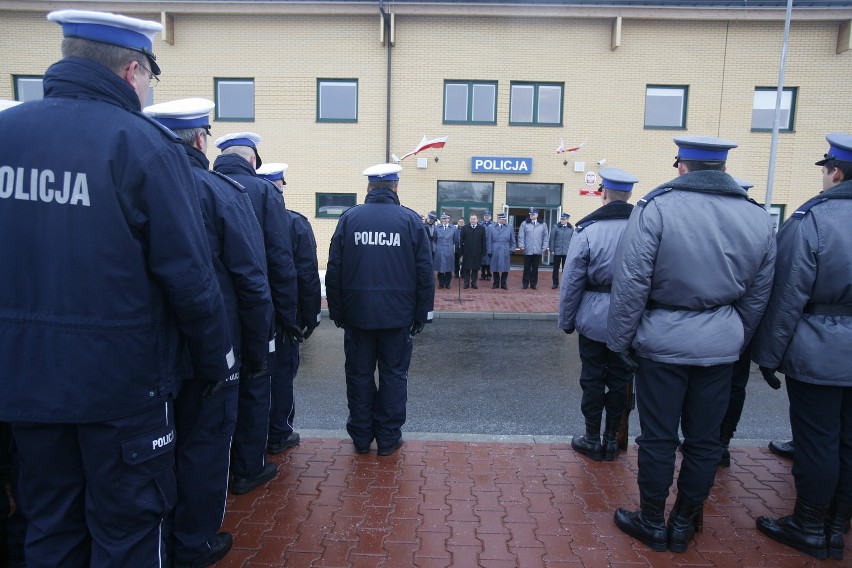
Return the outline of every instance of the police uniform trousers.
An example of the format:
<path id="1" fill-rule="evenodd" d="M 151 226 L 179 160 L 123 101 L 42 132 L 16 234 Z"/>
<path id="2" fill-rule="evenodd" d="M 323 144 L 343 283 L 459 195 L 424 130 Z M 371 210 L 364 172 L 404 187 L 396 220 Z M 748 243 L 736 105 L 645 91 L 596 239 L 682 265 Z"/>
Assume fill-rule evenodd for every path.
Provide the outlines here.
<path id="1" fill-rule="evenodd" d="M 18 502 L 16 494 L 19 471 L 14 443 L 11 433 L 11 424 L 4 422 L 0 422 L 0 566 L 24 566 L 24 542 L 26 530 L 26 522 L 19 505 L 12 512 L 10 502 L 5 487 L 8 481 L 11 492 L 12 499 Z"/>
<path id="2" fill-rule="evenodd" d="M 349 416 L 346 427 L 355 445 L 360 448 L 368 448 L 374 438 L 379 448 L 388 448 L 396 444 L 401 437 L 401 429 L 406 419 L 407 387 L 408 373 L 413 344 L 408 327 L 391 329 L 366 330 L 346 326 L 344 337 L 345 367 Z M 375 371 L 378 366 L 378 388 L 375 379 Z"/>
<path id="3" fill-rule="evenodd" d="M 268 355 L 267 373 L 249 380 L 241 379 L 239 386 L 237 421 L 231 451 L 231 472 L 233 477 L 252 478 L 260 474 L 266 465 L 266 452 L 271 402 L 271 375 L 275 365 L 275 352 Z"/>
<path id="4" fill-rule="evenodd" d="M 182 385 L 175 406 L 177 434 L 176 465 L 178 484 L 178 499 L 172 516 L 171 533 L 173 541 L 173 558 L 179 562 L 188 564 L 208 552 L 224 518 L 227 489 L 231 442 L 236 423 L 239 388 L 235 381 L 217 392 L 208 400 L 203 399 L 204 380 L 185 380 Z"/>
<path id="5" fill-rule="evenodd" d="M 634 365 L 624 354 L 611 351 L 607 348 L 605 343 L 599 342 L 580 334 L 578 339 L 580 356 L 582 364 L 580 383 L 582 390 L 581 410 L 585 418 L 600 418 L 605 407 L 608 420 L 616 420 L 622 416 L 627 406 L 627 385 L 633 375 Z"/>
<path id="6" fill-rule="evenodd" d="M 529 255 L 524 255 L 524 264 L 522 278 L 522 282 L 524 286 L 532 285 L 536 286 L 538 282 L 538 272 L 540 263 L 542 256 L 541 254 L 531 254 Z"/>
<path id="7" fill-rule="evenodd" d="M 25 548 L 27 568 L 84 567 L 160 567 L 163 561 L 162 523 L 176 501 L 175 456 L 175 431 L 172 401 L 163 399 L 161 403 L 135 415 L 92 423 L 69 424 L 12 422 L 20 470 L 16 498 L 28 522 Z"/>
<path id="8" fill-rule="evenodd" d="M 750 344 L 733 365 L 732 372 L 731 391 L 729 404 L 721 425 L 721 431 L 723 439 L 732 437 L 735 432 L 743 411 L 746 394 L 746 388 L 749 378 L 751 367 L 751 348 Z"/>
<path id="9" fill-rule="evenodd" d="M 564 267 L 565 262 L 567 255 L 554 255 L 553 260 L 553 268 L 552 279 L 553 285 L 559 285 L 559 276 L 560 272 Z"/>
<path id="10" fill-rule="evenodd" d="M 691 501 L 704 502 L 713 484 L 722 449 L 719 433 L 720 425 L 730 397 L 732 363 L 705 367 L 663 363 L 640 357 L 636 378 L 636 396 L 642 434 L 636 439 L 638 444 L 638 483 L 642 497 L 654 501 L 664 501 L 668 496 L 675 468 L 675 453 L 679 443 L 678 424 L 683 432 L 682 461 L 677 484 L 679 494 Z"/>
<path id="11" fill-rule="evenodd" d="M 292 345 L 287 341 L 276 337 L 275 367 L 272 378 L 272 402 L 270 414 L 268 444 L 272 445 L 280 443 L 288 437 L 293 431 L 293 424 L 295 413 L 294 388 L 294 381 L 300 365 L 300 344 Z"/>
<path id="12" fill-rule="evenodd" d="M 852 387 L 820 385 L 799 381 L 788 375 L 785 382 L 788 390 L 790 420 L 796 453 L 792 469 L 798 497 L 810 504 L 820 507 L 829 505 L 833 499 L 846 503 L 852 503 Z"/>

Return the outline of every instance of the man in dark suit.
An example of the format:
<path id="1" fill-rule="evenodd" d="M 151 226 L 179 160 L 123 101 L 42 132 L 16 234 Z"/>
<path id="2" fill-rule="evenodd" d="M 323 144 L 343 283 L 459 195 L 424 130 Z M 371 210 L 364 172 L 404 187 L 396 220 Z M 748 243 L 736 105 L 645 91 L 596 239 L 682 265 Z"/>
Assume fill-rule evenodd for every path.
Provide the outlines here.
<path id="1" fill-rule="evenodd" d="M 472 287 L 477 290 L 477 279 L 482 257 L 486 254 L 487 250 L 486 239 L 486 231 L 485 227 L 479 224 L 477 215 L 469 216 L 470 224 L 466 226 L 462 227 L 460 235 L 460 252 L 462 257 L 461 268 L 465 289 Z"/>

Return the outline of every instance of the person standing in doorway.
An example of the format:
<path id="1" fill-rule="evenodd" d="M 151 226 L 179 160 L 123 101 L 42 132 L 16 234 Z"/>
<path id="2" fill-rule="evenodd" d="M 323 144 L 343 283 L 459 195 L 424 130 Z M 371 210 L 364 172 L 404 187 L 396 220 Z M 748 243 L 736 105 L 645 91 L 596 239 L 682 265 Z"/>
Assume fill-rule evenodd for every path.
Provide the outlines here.
<path id="1" fill-rule="evenodd" d="M 478 222 L 478 215 L 470 215 L 469 219 L 470 224 L 461 228 L 460 233 L 460 241 L 461 269 L 464 282 L 463 287 L 466 289 L 471 287 L 474 289 L 478 289 L 477 280 L 482 258 L 487 253 L 486 233 L 486 229 Z"/>
<path id="2" fill-rule="evenodd" d="M 504 290 L 508 290 L 507 279 L 510 268 L 510 257 L 516 245 L 514 230 L 506 224 L 507 218 L 506 213 L 500 212 L 496 223 L 487 234 L 487 248 L 491 263 L 490 267 L 494 280 L 492 284 L 492 289 L 500 288 Z"/>
<path id="3" fill-rule="evenodd" d="M 549 247 L 553 255 L 553 266 L 552 289 L 559 288 L 559 275 L 564 266 L 570 243 L 575 228 L 568 222 L 570 215 L 566 213 L 562 213 L 559 222 L 555 224 L 550 232 L 549 243 Z"/>
<path id="4" fill-rule="evenodd" d="M 538 209 L 533 208 L 529 209 L 529 218 L 520 225 L 518 236 L 518 248 L 524 253 L 524 264 L 522 280 L 523 289 L 530 287 L 535 290 L 538 282 L 538 272 L 543 253 L 548 250 L 548 241 L 549 233 L 547 225 L 538 221 Z"/>

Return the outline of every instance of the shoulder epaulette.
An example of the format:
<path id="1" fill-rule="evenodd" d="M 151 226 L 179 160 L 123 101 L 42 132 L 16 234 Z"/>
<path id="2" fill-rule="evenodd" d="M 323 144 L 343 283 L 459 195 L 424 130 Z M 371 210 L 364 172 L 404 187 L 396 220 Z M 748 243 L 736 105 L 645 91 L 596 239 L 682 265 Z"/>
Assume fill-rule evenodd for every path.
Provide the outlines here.
<path id="1" fill-rule="evenodd" d="M 587 227 L 597 222 L 596 218 L 588 221 L 580 223 L 576 225 L 574 230 L 579 233 L 580 232 L 581 232 Z"/>
<path id="2" fill-rule="evenodd" d="M 234 187 L 242 192 L 245 192 L 245 187 L 241 184 L 232 178 L 226 175 L 221 173 L 214 170 L 210 170 L 210 174 L 211 173 L 217 176 L 227 182 Z"/>
<path id="3" fill-rule="evenodd" d="M 638 200 L 637 205 L 641 207 L 645 206 L 652 200 L 656 197 L 672 190 L 672 187 L 666 187 L 662 188 L 658 188 L 654 190 L 642 198 Z"/>
<path id="4" fill-rule="evenodd" d="M 307 221 L 307 217 L 300 213 L 291 209 L 287 209 L 288 212 L 301 218 Z"/>
<path id="5" fill-rule="evenodd" d="M 827 198 L 819 198 L 819 197 L 810 200 L 798 208 L 790 217 L 795 219 L 800 220 L 805 216 L 812 207 L 827 200 Z"/>

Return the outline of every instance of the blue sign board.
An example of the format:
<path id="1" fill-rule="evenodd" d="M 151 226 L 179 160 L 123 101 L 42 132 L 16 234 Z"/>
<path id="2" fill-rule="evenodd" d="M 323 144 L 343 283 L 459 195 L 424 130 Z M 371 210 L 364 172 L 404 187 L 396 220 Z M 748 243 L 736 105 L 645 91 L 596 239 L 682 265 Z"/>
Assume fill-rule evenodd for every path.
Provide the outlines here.
<path id="1" fill-rule="evenodd" d="M 471 159 L 471 171 L 474 173 L 492 173 L 515 174 L 530 174 L 532 171 L 532 158 L 504 157 L 485 157 L 473 156 Z"/>

